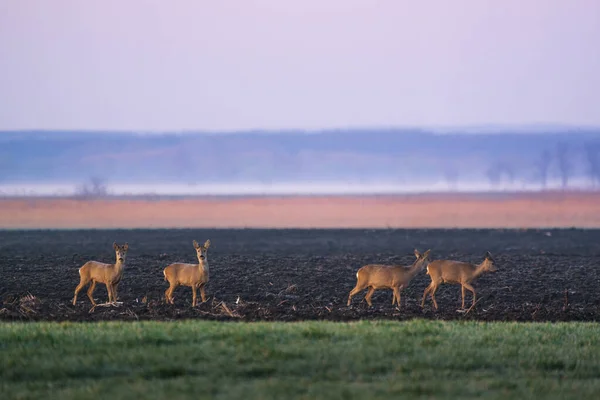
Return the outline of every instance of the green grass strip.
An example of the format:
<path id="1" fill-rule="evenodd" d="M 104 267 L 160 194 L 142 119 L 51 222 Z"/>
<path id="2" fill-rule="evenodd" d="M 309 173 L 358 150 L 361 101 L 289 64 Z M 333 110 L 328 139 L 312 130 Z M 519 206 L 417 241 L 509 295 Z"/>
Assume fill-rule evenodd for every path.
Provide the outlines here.
<path id="1" fill-rule="evenodd" d="M 371 399 L 390 398 L 475 398 L 498 399 L 516 398 L 573 399 L 600 398 L 600 323 L 549 323 L 545 324 L 415 321 L 406 322 L 380 321 L 345 323 L 322 322 L 278 323 L 228 323 L 204 321 L 163 322 L 45 323 L 0 323 L 0 398 L 5 399 L 142 399 L 162 398 L 171 400 L 189 398 L 289 399 L 294 398 L 316 399 L 343 398 Z"/>

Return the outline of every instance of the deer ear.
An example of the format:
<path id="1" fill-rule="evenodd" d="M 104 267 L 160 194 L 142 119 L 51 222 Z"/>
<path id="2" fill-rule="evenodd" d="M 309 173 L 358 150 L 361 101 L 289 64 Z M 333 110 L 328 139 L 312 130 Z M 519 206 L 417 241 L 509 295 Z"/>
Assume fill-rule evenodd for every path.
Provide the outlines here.
<path id="1" fill-rule="evenodd" d="M 427 258 L 429 255 L 431 251 L 429 248 L 423 255 L 424 258 Z"/>
<path id="2" fill-rule="evenodd" d="M 196 249 L 200 247 L 197 241 L 195 240 L 193 240 L 193 245 Z"/>
<path id="3" fill-rule="evenodd" d="M 492 256 L 490 252 L 488 251 L 486 251 L 485 258 L 488 259 L 492 259 Z"/>
<path id="4" fill-rule="evenodd" d="M 414 254 L 416 258 L 419 258 L 421 254 L 419 252 L 417 249 L 414 249 Z"/>
<path id="5" fill-rule="evenodd" d="M 127 241 L 122 247 L 125 251 L 127 251 L 129 246 L 128 245 Z"/>
<path id="6" fill-rule="evenodd" d="M 116 242 L 113 242 L 113 249 L 116 251 L 118 248 L 119 247 Z"/>
<path id="7" fill-rule="evenodd" d="M 206 240 L 205 244 L 204 245 L 204 246 L 207 250 L 209 248 L 211 243 L 210 240 Z"/>

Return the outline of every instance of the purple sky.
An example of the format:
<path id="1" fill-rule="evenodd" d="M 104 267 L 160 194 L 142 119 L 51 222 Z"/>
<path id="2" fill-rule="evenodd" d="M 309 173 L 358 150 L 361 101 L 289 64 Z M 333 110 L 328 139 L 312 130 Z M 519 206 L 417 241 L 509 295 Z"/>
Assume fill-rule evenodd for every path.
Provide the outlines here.
<path id="1" fill-rule="evenodd" d="M 0 2 L 0 129 L 83 129 L 164 130 L 195 129 L 205 130 L 350 127 L 376 126 L 559 123 L 600 126 L 600 0 L 451 0 L 430 1 L 398 0 L 289 0 L 173 0 L 86 0 L 8 0 Z"/>

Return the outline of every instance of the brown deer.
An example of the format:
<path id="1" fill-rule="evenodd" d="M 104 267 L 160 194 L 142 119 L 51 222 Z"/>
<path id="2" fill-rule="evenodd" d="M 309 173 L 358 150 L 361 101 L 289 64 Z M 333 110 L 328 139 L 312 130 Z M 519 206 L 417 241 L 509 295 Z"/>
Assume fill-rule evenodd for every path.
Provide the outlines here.
<path id="1" fill-rule="evenodd" d="M 388 288 L 393 290 L 392 306 L 396 302 L 400 308 L 400 293 L 402 289 L 406 288 L 415 275 L 422 269 L 429 257 L 430 249 L 422 254 L 415 248 L 414 252 L 416 259 L 414 263 L 408 268 L 401 265 L 390 265 L 372 264 L 361 267 L 356 274 L 357 278 L 356 286 L 352 290 L 349 295 L 347 305 L 350 306 L 352 297 L 365 288 L 369 288 L 365 297 L 370 308 L 372 306 L 371 297 L 376 289 Z"/>
<path id="2" fill-rule="evenodd" d="M 96 306 L 93 295 L 97 283 L 102 283 L 106 285 L 108 294 L 108 303 L 116 302 L 117 298 L 117 287 L 122 278 L 124 268 L 128 249 L 128 242 L 121 246 L 115 243 L 112 246 L 116 253 L 116 264 L 108 264 L 95 261 L 87 261 L 79 270 L 80 282 L 76 288 L 72 304 L 75 305 L 79 291 L 91 281 L 91 284 L 88 289 L 87 294 L 92 304 Z"/>
<path id="3" fill-rule="evenodd" d="M 488 250 L 485 255 L 483 262 L 478 265 L 469 263 L 449 260 L 437 260 L 433 261 L 428 265 L 426 274 L 430 276 L 431 282 L 424 292 L 421 305 L 423 307 L 428 294 L 431 294 L 431 298 L 436 311 L 438 307 L 435 297 L 435 294 L 438 288 L 442 283 L 461 284 L 462 300 L 462 309 L 465 309 L 465 289 L 471 291 L 473 295 L 472 304 L 475 305 L 476 299 L 476 294 L 475 290 L 471 284 L 477 277 L 486 272 L 493 272 L 497 271 L 494 260 Z"/>
<path id="4" fill-rule="evenodd" d="M 165 292 L 165 298 L 167 303 L 174 304 L 173 291 L 179 286 L 190 286 L 192 289 L 192 307 L 195 307 L 197 303 L 197 290 L 199 287 L 202 300 L 202 302 L 206 302 L 205 290 L 204 288 L 209 280 L 209 267 L 207 259 L 207 251 L 211 243 L 208 239 L 202 247 L 195 239 L 192 244 L 196 250 L 199 264 L 174 263 L 166 267 L 163 271 L 165 281 L 169 282 L 170 286 Z"/>

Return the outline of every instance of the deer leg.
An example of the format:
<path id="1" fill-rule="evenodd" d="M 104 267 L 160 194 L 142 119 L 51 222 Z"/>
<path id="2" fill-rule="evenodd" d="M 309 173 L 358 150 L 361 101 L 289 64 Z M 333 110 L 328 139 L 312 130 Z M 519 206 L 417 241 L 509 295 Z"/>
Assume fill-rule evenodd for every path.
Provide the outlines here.
<path id="1" fill-rule="evenodd" d="M 117 289 L 119 284 L 118 283 L 113 285 L 113 300 L 116 302 L 118 300 L 117 295 Z"/>
<path id="2" fill-rule="evenodd" d="M 192 307 L 194 307 L 196 306 L 197 296 L 197 287 L 196 285 L 192 285 Z"/>
<path id="3" fill-rule="evenodd" d="M 93 294 L 96 286 L 96 281 L 92 279 L 92 283 L 89 287 L 87 293 L 88 297 L 93 305 L 94 305 L 95 307 L 96 303 L 93 298 Z"/>
<path id="4" fill-rule="evenodd" d="M 475 289 L 469 284 L 465 283 L 463 286 L 463 287 L 472 292 L 473 296 L 472 304 L 475 305 L 476 300 L 476 296 Z M 464 309 L 464 304 L 463 307 Z"/>
<path id="5" fill-rule="evenodd" d="M 171 288 L 169 293 L 171 305 L 172 303 L 174 306 L 174 291 L 178 286 L 177 284 L 173 284 Z"/>
<path id="6" fill-rule="evenodd" d="M 174 291 L 176 288 L 177 287 L 172 287 L 174 288 L 170 289 L 169 295 L 169 299 L 171 304 L 174 305 Z"/>
<path id="7" fill-rule="evenodd" d="M 371 285 L 368 290 L 366 296 L 365 294 L 365 298 L 370 308 L 372 305 L 371 298 L 375 290 Z"/>
<path id="8" fill-rule="evenodd" d="M 112 303 L 114 301 L 113 298 L 113 286 L 112 284 L 107 282 L 106 285 L 108 296 L 108 303 Z"/>
<path id="9" fill-rule="evenodd" d="M 164 296 L 165 294 L 165 301 L 168 305 L 169 304 L 171 303 L 170 299 L 173 285 L 169 282 L 169 286 L 165 291 Z"/>
<path id="10" fill-rule="evenodd" d="M 200 292 L 203 304 L 205 301 L 206 303 L 205 287 L 205 283 L 203 283 L 200 287 Z"/>
<path id="11" fill-rule="evenodd" d="M 359 285 L 357 282 L 357 285 L 355 287 L 349 294 L 347 305 L 348 306 L 350 306 L 352 297 L 365 288 L 365 286 Z"/>
<path id="12" fill-rule="evenodd" d="M 435 298 L 435 294 L 438 288 L 439 287 L 435 286 L 431 289 L 431 296 L 434 306 L 436 310 L 438 309 L 438 305 L 436 300 Z"/>
<path id="13" fill-rule="evenodd" d="M 394 298 L 396 299 L 396 303 L 398 307 L 399 309 L 400 307 L 400 298 L 401 300 L 400 293 L 400 288 L 398 287 L 394 287 L 393 292 L 394 290 Z"/>
<path id="14" fill-rule="evenodd" d="M 74 296 L 72 304 L 75 305 L 76 305 L 77 298 L 78 294 L 85 285 L 89 283 L 89 281 L 87 281 L 82 278 L 79 283 L 75 290 Z"/>
<path id="15" fill-rule="evenodd" d="M 421 307 L 424 307 L 424 304 L 428 294 L 429 294 L 432 288 L 432 284 L 430 284 L 424 291 L 421 304 Z"/>
<path id="16" fill-rule="evenodd" d="M 117 285 L 111 284 L 110 294 L 110 298 L 111 298 L 110 302 L 116 302 L 116 297 L 115 295 L 116 291 L 115 286 Z"/>
<path id="17" fill-rule="evenodd" d="M 465 307 L 465 287 L 463 283 L 461 286 L 462 303 L 462 309 L 466 308 Z"/>

